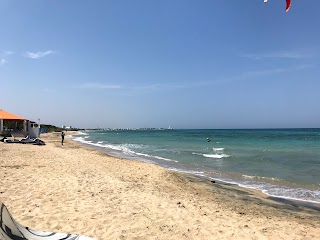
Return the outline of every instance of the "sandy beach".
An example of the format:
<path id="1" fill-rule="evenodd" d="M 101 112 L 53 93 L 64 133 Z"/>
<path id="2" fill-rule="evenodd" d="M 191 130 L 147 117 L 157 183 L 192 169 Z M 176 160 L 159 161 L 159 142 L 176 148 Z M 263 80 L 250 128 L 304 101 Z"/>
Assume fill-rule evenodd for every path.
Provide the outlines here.
<path id="1" fill-rule="evenodd" d="M 10 144 L 0 142 L 0 199 L 8 208 L 19 223 L 31 227 L 42 230 L 76 233 L 103 240 L 112 239 L 320 239 L 320 205 L 301 205 L 288 201 L 275 201 L 262 193 L 170 171 L 151 164 L 108 156 L 107 154 L 82 146 L 67 137 L 62 147 L 59 133 L 50 133 L 40 136 L 46 143 L 45 147 L 25 144 Z"/>

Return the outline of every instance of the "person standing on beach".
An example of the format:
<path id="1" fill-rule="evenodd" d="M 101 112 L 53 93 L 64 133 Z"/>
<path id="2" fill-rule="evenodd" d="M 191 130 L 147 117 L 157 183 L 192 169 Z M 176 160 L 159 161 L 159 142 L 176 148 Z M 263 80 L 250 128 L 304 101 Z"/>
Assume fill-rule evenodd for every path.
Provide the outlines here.
<path id="1" fill-rule="evenodd" d="M 61 135 L 61 143 L 63 146 L 65 134 L 62 130 Z"/>

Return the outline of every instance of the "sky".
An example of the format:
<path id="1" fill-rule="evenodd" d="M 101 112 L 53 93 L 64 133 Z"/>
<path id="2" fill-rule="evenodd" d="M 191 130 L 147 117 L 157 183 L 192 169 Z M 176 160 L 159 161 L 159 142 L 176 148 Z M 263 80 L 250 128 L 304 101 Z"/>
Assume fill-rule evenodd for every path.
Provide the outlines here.
<path id="1" fill-rule="evenodd" d="M 320 17 L 320 1 L 293 0 L 290 11 L 285 13 L 285 0 L 269 0 L 267 4 L 260 0 L 200 0 L 137 0 L 133 1 L 125 0 L 0 0 L 0 109 L 46 124 L 71 126 L 81 128 L 126 128 L 157 127 L 217 129 L 222 128 L 297 128 L 320 127 L 320 33 L 319 29 Z"/>

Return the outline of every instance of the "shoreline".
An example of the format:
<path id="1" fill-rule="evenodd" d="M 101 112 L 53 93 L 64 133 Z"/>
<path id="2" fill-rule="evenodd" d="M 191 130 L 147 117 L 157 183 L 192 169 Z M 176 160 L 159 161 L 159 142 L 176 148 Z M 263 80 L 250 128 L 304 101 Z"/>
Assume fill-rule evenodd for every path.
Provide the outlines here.
<path id="1" fill-rule="evenodd" d="M 278 202 L 285 202 L 289 204 L 298 205 L 318 209 L 320 209 L 320 202 L 289 197 L 284 196 L 280 196 L 274 195 L 267 193 L 265 189 L 261 189 L 243 185 L 243 184 L 235 182 L 230 182 L 210 176 L 201 175 L 191 171 L 185 171 L 181 169 L 174 167 L 170 166 L 168 169 L 168 165 L 162 164 L 159 162 L 145 158 L 137 156 L 133 157 L 126 156 L 118 150 L 115 150 L 112 148 L 107 147 L 107 148 L 99 146 L 94 143 L 91 144 L 85 141 L 81 141 L 72 139 L 77 143 L 84 147 L 95 150 L 100 151 L 110 156 L 118 158 L 122 158 L 130 160 L 135 160 L 140 162 L 149 163 L 156 165 L 168 170 L 177 172 L 178 173 L 195 175 L 196 177 L 207 179 L 208 181 L 213 180 L 221 184 L 231 185 L 237 187 L 241 189 L 245 189 L 248 191 L 255 191 L 266 198 L 272 199 Z M 71 135 L 76 135 L 81 134 L 78 136 L 85 135 L 82 131 L 76 132 Z"/>
<path id="2" fill-rule="evenodd" d="M 213 184 L 217 185 L 221 188 L 223 188 L 227 191 L 235 191 L 242 194 L 247 195 L 252 195 L 256 198 L 260 200 L 264 201 L 274 207 L 279 207 L 279 204 L 285 204 L 291 207 L 292 210 L 298 209 L 304 211 L 312 210 L 317 211 L 312 213 L 317 214 L 318 210 L 320 212 L 320 203 L 282 197 L 279 197 L 267 194 L 257 189 L 241 186 L 240 185 L 226 182 L 216 179 L 208 179 L 207 177 L 179 171 L 180 170 L 169 170 L 164 167 L 157 164 L 135 159 L 131 159 L 110 154 L 108 151 L 105 151 L 99 147 L 81 142 L 75 141 L 72 139 L 75 143 L 80 145 L 86 148 L 92 149 L 103 153 L 111 157 L 128 160 L 129 161 L 136 161 L 149 164 L 155 165 L 164 169 L 168 171 L 176 172 L 177 174 L 182 176 L 188 179 L 195 179 L 196 182 L 206 184 L 210 188 Z M 70 132 L 69 136 L 77 134 L 79 132 Z"/>
<path id="3" fill-rule="evenodd" d="M 214 235 L 216 239 L 253 239 L 260 238 L 295 239 L 302 238 L 317 239 L 320 234 L 320 211 L 318 207 L 298 205 L 293 201 L 283 202 L 253 190 L 218 182 L 211 182 L 210 180 L 188 174 L 171 171 L 155 165 L 135 160 L 113 157 L 75 142 L 70 138 L 65 138 L 65 145 L 61 146 L 59 133 L 41 134 L 41 139 L 46 142 L 47 146 L 38 146 L 0 143 L 1 185 L 0 198 L 6 205 L 19 223 L 42 230 L 69 232 L 86 235 L 98 239 L 211 239 Z"/>

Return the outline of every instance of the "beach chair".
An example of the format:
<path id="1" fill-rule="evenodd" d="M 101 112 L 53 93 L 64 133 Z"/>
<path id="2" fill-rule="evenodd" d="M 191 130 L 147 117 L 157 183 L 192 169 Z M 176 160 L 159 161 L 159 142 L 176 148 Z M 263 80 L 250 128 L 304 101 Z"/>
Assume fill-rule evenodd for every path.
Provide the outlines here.
<path id="1" fill-rule="evenodd" d="M 23 131 L 14 131 L 10 132 L 11 136 L 15 139 L 24 138 L 27 136 L 27 132 Z"/>
<path id="2" fill-rule="evenodd" d="M 95 239 L 88 237 L 80 235 L 74 234 L 61 233 L 51 232 L 46 232 L 37 230 L 21 225 L 15 221 L 10 213 L 4 204 L 0 200 L 0 240 L 95 240 Z"/>

